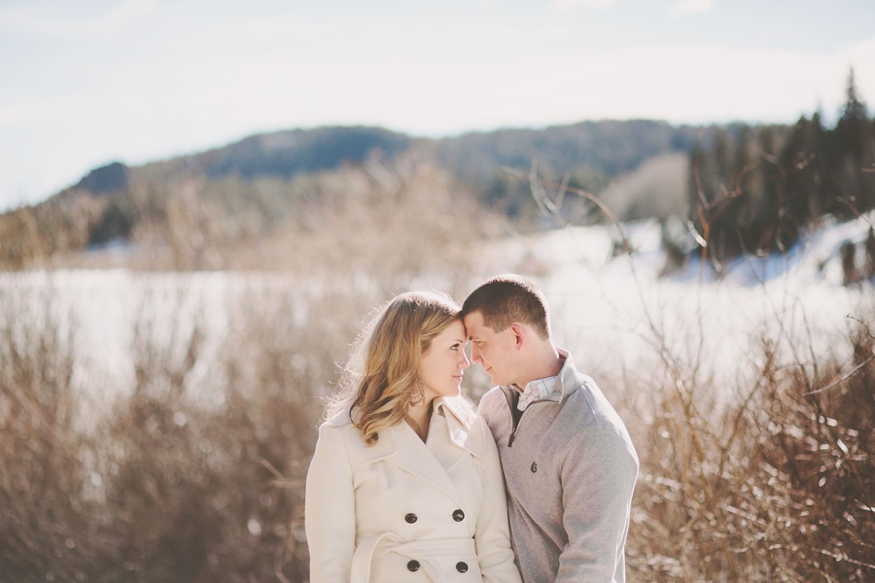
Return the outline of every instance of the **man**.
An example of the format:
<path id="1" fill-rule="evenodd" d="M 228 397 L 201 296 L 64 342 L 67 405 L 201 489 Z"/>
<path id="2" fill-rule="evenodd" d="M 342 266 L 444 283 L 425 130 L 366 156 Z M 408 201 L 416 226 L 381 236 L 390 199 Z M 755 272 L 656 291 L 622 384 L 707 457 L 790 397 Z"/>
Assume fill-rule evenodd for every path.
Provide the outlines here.
<path id="1" fill-rule="evenodd" d="M 630 518 L 631 499 L 638 471 L 638 458 L 623 422 L 592 379 L 578 372 L 569 353 L 554 346 L 551 338 L 547 306 L 543 294 L 533 283 L 515 274 L 495 277 L 479 287 L 465 300 L 462 312 L 472 348 L 472 362 L 479 363 L 497 386 L 481 398 L 479 409 L 496 439 L 506 480 L 511 536 L 518 564 L 525 583 L 564 582 L 623 583 L 625 579 L 624 549 Z"/>

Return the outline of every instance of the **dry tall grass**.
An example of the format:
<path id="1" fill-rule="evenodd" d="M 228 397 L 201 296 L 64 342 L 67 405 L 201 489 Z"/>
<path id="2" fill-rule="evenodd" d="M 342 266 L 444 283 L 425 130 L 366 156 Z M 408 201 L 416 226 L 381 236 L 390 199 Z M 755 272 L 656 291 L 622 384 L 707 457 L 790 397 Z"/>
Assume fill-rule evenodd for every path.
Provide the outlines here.
<path id="1" fill-rule="evenodd" d="M 306 581 L 307 553 L 303 528 L 303 483 L 323 403 L 370 308 L 398 292 L 428 284 L 457 295 L 471 268 L 467 243 L 483 235 L 482 216 L 450 182 L 429 167 L 387 168 L 374 165 L 313 179 L 311 209 L 244 252 L 222 258 L 252 268 L 280 270 L 281 274 L 252 273 L 250 288 L 227 294 L 217 322 L 183 275 L 170 291 L 143 290 L 141 308 L 132 333 L 132 387 L 110 387 L 111 402 L 94 403 L 89 380 L 73 341 L 76 331 L 63 307 L 69 300 L 47 281 L 44 302 L 33 302 L 21 292 L 0 299 L 0 581 L 162 581 L 201 582 Z M 184 237 L 180 229 L 176 267 L 196 264 L 197 229 Z"/>
<path id="2" fill-rule="evenodd" d="M 35 304 L 42 309 L 29 309 L 33 304 L 23 301 L 19 294 L 2 293 L 0 300 L 5 309 L 0 315 L 0 465 L 0 572 L 9 578 L 25 574 L 17 567 L 28 565 L 45 565 L 47 570 L 39 573 L 41 579 L 75 547 L 76 530 L 83 526 L 82 517 L 89 512 L 86 475 L 82 455 L 91 445 L 87 437 L 76 429 L 77 403 L 71 389 L 74 359 L 70 338 L 58 321 L 50 298 L 43 298 Z"/>
<path id="3" fill-rule="evenodd" d="M 257 285 L 229 300 L 218 347 L 208 315 L 178 317 L 193 300 L 185 286 L 157 320 L 154 305 L 145 305 L 133 334 L 133 386 L 117 391 L 115 400 L 91 411 L 77 379 L 78 355 L 62 298 L 49 294 L 37 303 L 10 294 L 0 298 L 0 581 L 199 582 L 307 581 L 307 558 L 302 519 L 302 482 L 313 445 L 320 406 L 369 307 L 436 274 L 442 289 L 459 296 L 468 289 L 469 265 L 459 237 L 477 237 L 477 216 L 443 212 L 458 208 L 448 190 L 413 187 L 424 173 L 368 179 L 365 201 L 319 220 L 309 236 L 294 239 L 298 256 L 312 258 L 314 268 L 297 263 L 284 286 Z M 638 419 L 625 412 L 643 463 L 627 548 L 629 581 L 866 581 L 875 578 L 875 360 L 871 310 L 860 318 L 834 353 L 788 358 L 778 345 L 788 339 L 763 336 L 758 367 L 737 387 L 714 386 L 702 373 L 656 341 L 663 367 L 627 380 L 626 394 L 655 394 L 654 406 Z M 709 396 L 738 389 L 739 399 L 714 413 Z M 343 228 L 337 256 L 330 255 L 329 224 Z M 403 227 L 407 221 L 416 231 L 394 237 Z M 406 211 L 397 215 L 386 212 L 396 204 Z"/>
<path id="4" fill-rule="evenodd" d="M 629 401 L 620 406 L 640 455 L 641 470 L 633 501 L 632 521 L 627 546 L 629 580 L 664 582 L 746 582 L 875 581 L 875 296 L 868 283 L 846 333 L 827 353 L 813 337 L 799 336 L 792 312 L 776 313 L 777 325 L 767 326 L 752 345 L 754 368 L 739 362 L 736 386 L 719 379 L 696 348 L 692 357 L 671 345 L 655 317 L 651 319 L 649 341 L 660 361 L 656 367 L 612 379 Z M 532 189 L 544 211 L 558 216 L 565 192 L 581 196 L 612 218 L 599 199 L 588 193 L 557 184 L 559 196 L 549 196 L 543 182 L 532 176 Z M 692 337 L 702 335 L 695 322 L 690 322 Z M 645 395 L 653 395 L 652 402 L 643 406 Z"/>
<path id="5" fill-rule="evenodd" d="M 0 437 L 4 449 L 0 477 L 0 571 L 3 581 L 300 581 L 306 578 L 306 550 L 302 545 L 302 483 L 321 401 L 332 375 L 331 346 L 344 347 L 339 336 L 326 345 L 311 341 L 326 332 L 317 319 L 295 324 L 289 316 L 295 307 L 274 301 L 270 310 L 255 310 L 249 302 L 277 298 L 264 294 L 242 298 L 219 362 L 206 363 L 223 369 L 209 378 L 224 380 L 223 387 L 204 387 L 190 381 L 202 361 L 202 324 L 187 326 L 176 319 L 169 329 L 156 330 L 151 321 L 139 320 L 134 345 L 135 383 L 131 392 L 120 393 L 106 415 L 87 427 L 76 404 L 88 400 L 70 383 L 76 355 L 58 333 L 64 326 L 49 317 L 38 328 L 20 324 L 20 319 L 3 318 L 0 358 Z M 339 318 L 347 318 L 348 335 L 354 334 L 356 312 L 330 307 Z M 318 314 L 330 308 L 313 306 Z"/>
<path id="6" fill-rule="evenodd" d="M 860 321 L 845 340 L 854 358 L 849 364 L 836 355 L 818 355 L 807 361 L 781 357 L 776 338 L 761 339 L 759 366 L 740 387 L 715 386 L 700 382 L 689 370 L 679 370 L 675 362 L 666 361 L 662 377 L 668 379 L 650 422 L 637 428 L 642 465 L 628 547 L 630 576 L 652 581 L 868 581 L 875 577 L 875 440 L 875 353 L 871 326 Z M 735 390 L 739 398 L 715 414 L 702 405 L 710 394 Z"/>

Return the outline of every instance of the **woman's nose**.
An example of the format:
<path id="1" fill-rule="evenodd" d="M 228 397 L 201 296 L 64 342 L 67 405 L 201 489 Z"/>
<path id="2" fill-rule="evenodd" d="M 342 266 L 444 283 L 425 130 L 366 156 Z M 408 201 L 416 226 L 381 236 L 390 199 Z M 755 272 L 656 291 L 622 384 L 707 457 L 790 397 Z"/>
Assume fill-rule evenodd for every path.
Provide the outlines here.
<path id="1" fill-rule="evenodd" d="M 470 366 L 470 362 L 467 356 L 463 350 L 461 353 L 461 359 L 460 359 L 458 364 L 460 369 L 464 369 L 469 367 Z"/>

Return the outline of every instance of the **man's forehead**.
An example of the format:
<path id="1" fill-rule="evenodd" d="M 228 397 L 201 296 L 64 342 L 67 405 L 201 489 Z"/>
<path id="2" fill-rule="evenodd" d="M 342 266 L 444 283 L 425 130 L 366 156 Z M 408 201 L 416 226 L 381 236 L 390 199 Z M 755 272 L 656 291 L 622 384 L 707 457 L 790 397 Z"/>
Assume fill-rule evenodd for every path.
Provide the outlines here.
<path id="1" fill-rule="evenodd" d="M 469 337 L 476 335 L 494 334 L 494 331 L 484 323 L 482 314 L 478 311 L 467 314 L 464 318 L 464 323 L 466 327 Z"/>
<path id="2" fill-rule="evenodd" d="M 465 315 L 463 319 L 466 326 L 476 325 L 479 326 L 483 326 L 483 314 L 479 311 L 474 311 L 476 312 L 471 312 Z"/>

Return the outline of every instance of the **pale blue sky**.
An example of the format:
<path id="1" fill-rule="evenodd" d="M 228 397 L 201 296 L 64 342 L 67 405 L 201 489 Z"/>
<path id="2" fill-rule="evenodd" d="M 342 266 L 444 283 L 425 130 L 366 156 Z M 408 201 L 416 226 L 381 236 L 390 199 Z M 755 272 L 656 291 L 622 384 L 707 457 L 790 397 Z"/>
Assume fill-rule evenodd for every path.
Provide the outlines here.
<path id="1" fill-rule="evenodd" d="M 510 126 L 536 127 L 594 119 L 650 118 L 693 123 L 734 120 L 790 122 L 819 108 L 830 118 L 841 104 L 848 69 L 853 65 L 862 97 L 875 105 L 875 0 L 546 0 L 540 3 L 515 0 L 384 1 L 170 0 L 0 0 L 0 209 L 40 200 L 76 181 L 90 169 L 114 160 L 135 164 L 224 144 L 255 132 L 331 124 L 374 124 L 418 135 L 440 136 Z"/>

